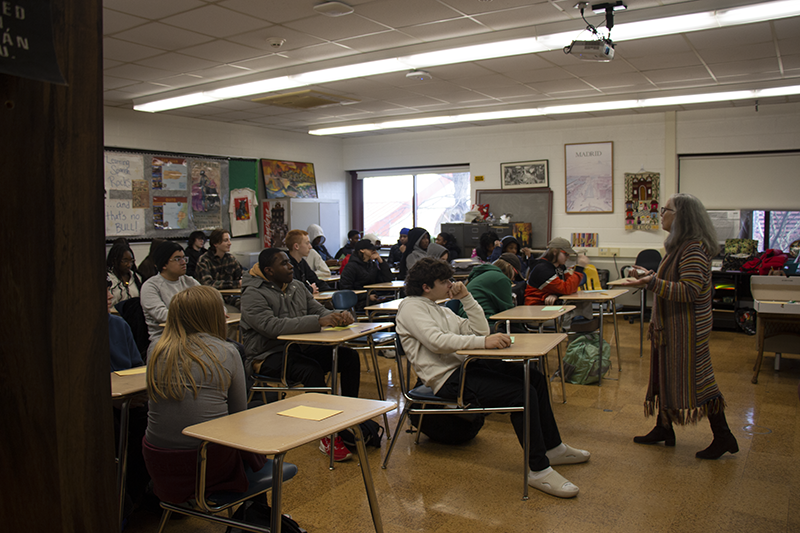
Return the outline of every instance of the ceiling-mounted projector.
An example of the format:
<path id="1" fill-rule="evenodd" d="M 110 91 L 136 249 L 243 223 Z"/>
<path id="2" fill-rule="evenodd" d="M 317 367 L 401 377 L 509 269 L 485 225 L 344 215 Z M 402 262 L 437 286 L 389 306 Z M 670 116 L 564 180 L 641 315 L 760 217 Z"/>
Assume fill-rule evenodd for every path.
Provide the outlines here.
<path id="1" fill-rule="evenodd" d="M 573 55 L 582 60 L 587 61 L 607 62 L 612 60 L 614 56 L 614 44 L 609 40 L 596 40 L 592 41 L 573 41 L 569 46 L 565 47 L 564 52 L 568 54 Z"/>

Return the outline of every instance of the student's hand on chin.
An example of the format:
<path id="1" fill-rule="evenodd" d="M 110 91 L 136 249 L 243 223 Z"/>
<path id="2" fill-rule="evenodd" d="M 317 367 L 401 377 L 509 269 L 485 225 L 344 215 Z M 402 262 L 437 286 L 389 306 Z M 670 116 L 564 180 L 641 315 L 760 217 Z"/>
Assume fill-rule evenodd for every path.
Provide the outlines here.
<path id="1" fill-rule="evenodd" d="M 462 282 L 458 281 L 453 283 L 449 291 L 449 297 L 455 299 L 461 299 L 468 295 L 469 293 L 465 285 Z"/>

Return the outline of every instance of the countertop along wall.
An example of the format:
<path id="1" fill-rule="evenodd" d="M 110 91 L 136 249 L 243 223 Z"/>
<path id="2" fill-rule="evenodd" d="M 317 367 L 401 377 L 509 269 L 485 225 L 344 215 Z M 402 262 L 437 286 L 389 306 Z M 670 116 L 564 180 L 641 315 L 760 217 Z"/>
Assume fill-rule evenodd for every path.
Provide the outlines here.
<path id="1" fill-rule="evenodd" d="M 256 127 L 165 115 L 146 113 L 116 108 L 104 108 L 105 146 L 158 151 L 195 153 L 213 156 L 223 156 L 258 159 L 265 158 L 314 163 L 319 198 L 339 200 L 340 213 L 351 213 L 349 179 L 344 175 L 342 159 L 342 140 L 334 138 L 318 137 Z M 256 252 L 262 250 L 261 237 L 233 238 L 232 252 Z M 137 261 L 144 259 L 149 251 L 149 243 L 141 244 L 133 243 L 132 247 Z M 339 235 L 345 235 L 350 228 L 348 218 L 344 217 L 340 222 Z M 258 198 L 264 198 L 264 181 L 259 181 Z"/>

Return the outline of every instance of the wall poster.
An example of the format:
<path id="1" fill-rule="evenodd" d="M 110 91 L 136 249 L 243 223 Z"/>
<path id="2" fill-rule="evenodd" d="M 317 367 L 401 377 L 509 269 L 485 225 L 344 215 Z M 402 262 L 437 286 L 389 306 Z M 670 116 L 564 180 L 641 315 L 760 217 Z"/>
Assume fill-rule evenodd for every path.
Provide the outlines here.
<path id="1" fill-rule="evenodd" d="M 299 198 L 317 198 L 316 180 L 313 163 L 294 162 L 263 159 L 261 161 L 267 197 L 271 199 L 284 197 Z"/>
<path id="2" fill-rule="evenodd" d="M 156 229 L 184 229 L 188 228 L 188 207 L 187 198 L 181 197 L 153 196 L 153 222 Z"/>
<path id="3" fill-rule="evenodd" d="M 548 187 L 549 183 L 548 164 L 548 160 L 542 160 L 538 161 L 533 161 L 506 163 L 501 163 L 501 188 L 503 189 Z"/>
<path id="4" fill-rule="evenodd" d="M 222 215 L 220 189 L 221 191 L 221 181 L 220 162 L 207 160 L 192 160 L 190 164 L 192 207 L 192 217 L 195 225 L 198 229 L 205 230 L 217 228 L 222 226 Z"/>
<path id="5" fill-rule="evenodd" d="M 566 213 L 613 213 L 613 142 L 592 143 L 565 144 L 566 194 Z"/>
<path id="6" fill-rule="evenodd" d="M 625 230 L 658 230 L 660 226 L 659 210 L 660 206 L 660 173 L 643 171 L 638 173 L 624 173 L 625 193 Z"/>
<path id="7" fill-rule="evenodd" d="M 152 187 L 154 190 L 183 191 L 187 191 L 187 161 L 183 158 L 159 157 L 154 157 L 152 161 Z"/>

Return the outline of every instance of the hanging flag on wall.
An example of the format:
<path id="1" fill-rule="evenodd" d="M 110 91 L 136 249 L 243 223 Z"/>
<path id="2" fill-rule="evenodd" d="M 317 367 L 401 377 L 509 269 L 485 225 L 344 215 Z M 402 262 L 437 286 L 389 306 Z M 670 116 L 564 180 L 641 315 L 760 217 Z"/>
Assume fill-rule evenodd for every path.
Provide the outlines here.
<path id="1" fill-rule="evenodd" d="M 625 187 L 625 230 L 658 230 L 660 226 L 660 218 L 659 214 L 660 204 L 660 173 L 656 172 L 643 171 L 638 173 L 624 173 Z"/>

